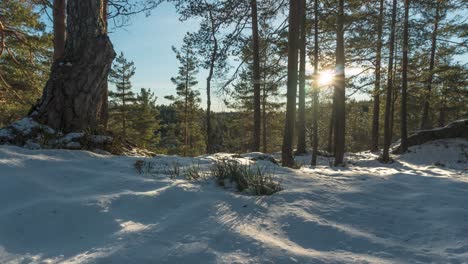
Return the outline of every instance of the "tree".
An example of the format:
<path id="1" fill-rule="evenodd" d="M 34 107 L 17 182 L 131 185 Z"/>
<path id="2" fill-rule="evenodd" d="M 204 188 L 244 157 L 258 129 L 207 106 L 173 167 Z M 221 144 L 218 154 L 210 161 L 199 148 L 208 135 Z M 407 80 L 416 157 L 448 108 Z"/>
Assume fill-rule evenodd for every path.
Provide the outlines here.
<path id="1" fill-rule="evenodd" d="M 65 51 L 66 31 L 66 0 L 53 0 L 53 21 L 54 43 L 54 58 L 55 60 L 59 59 L 63 56 Z"/>
<path id="2" fill-rule="evenodd" d="M 46 30 L 46 24 L 42 21 L 40 10 L 37 5 L 33 5 L 27 1 L 9 1 L 0 1 L 0 117 L 0 127 L 8 124 L 20 118 L 25 116 L 41 94 L 42 89 L 47 81 L 47 76 L 50 70 L 50 65 L 52 54 L 52 36 Z"/>
<path id="3" fill-rule="evenodd" d="M 441 8 L 441 0 L 437 0 L 436 3 L 434 21 L 433 30 L 431 38 L 431 48 L 430 55 L 429 70 L 429 74 L 427 82 L 426 94 L 423 109 L 421 121 L 421 129 L 427 129 L 433 127 L 429 119 L 430 102 L 429 99 L 431 95 L 433 78 L 434 76 L 435 59 L 437 46 L 437 41 L 439 25 Z"/>
<path id="4" fill-rule="evenodd" d="M 298 120 L 298 132 L 297 153 L 302 154 L 307 152 L 306 147 L 306 117 L 305 113 L 306 97 L 306 43 L 307 32 L 306 23 L 307 18 L 306 11 L 306 0 L 300 0 L 299 3 L 300 30 L 299 47 L 300 54 L 299 61 L 299 97 Z"/>
<path id="5" fill-rule="evenodd" d="M 180 64 L 178 76 L 171 79 L 176 86 L 176 97 L 168 97 L 166 98 L 173 100 L 177 110 L 177 115 L 180 119 L 179 123 L 182 133 L 182 148 L 180 149 L 180 153 L 185 156 L 191 155 L 196 155 L 200 153 L 199 146 L 202 144 L 199 142 L 200 132 L 200 127 L 197 121 L 198 117 L 198 110 L 200 101 L 200 93 L 193 88 L 199 83 L 196 79 L 196 75 L 198 72 L 198 63 L 191 39 L 189 34 L 184 39 L 184 43 L 179 51 L 174 46 L 173 49 Z"/>
<path id="6" fill-rule="evenodd" d="M 395 40 L 396 14 L 397 10 L 397 0 L 393 0 L 392 13 L 390 34 L 389 45 L 388 75 L 387 80 L 387 88 L 385 110 L 384 133 L 384 146 L 382 160 L 384 162 L 389 162 L 390 160 L 389 151 L 392 138 L 391 137 L 392 104 L 393 95 L 393 79 L 394 73 L 393 71 Z"/>
<path id="7" fill-rule="evenodd" d="M 400 128 L 401 132 L 401 151 L 406 153 L 408 149 L 407 140 L 408 135 L 407 128 L 407 99 L 408 77 L 408 62 L 409 24 L 409 12 L 410 0 L 405 0 L 404 5 L 405 3 L 404 22 L 403 45 L 402 71 L 402 81 L 401 104 L 401 118 L 400 122 L 401 122 Z"/>
<path id="8" fill-rule="evenodd" d="M 69 0 L 67 7 L 67 36 L 64 56 L 53 64 L 49 80 L 46 85 L 41 101 L 31 110 L 31 116 L 40 122 L 51 127 L 66 132 L 98 129 L 100 108 L 102 104 L 102 87 L 110 70 L 115 54 L 111 42 L 107 36 L 102 16 L 102 0 Z"/>
<path id="9" fill-rule="evenodd" d="M 338 6 L 337 23 L 336 33 L 337 37 L 336 42 L 336 70 L 335 74 L 334 103 L 335 112 L 334 139 L 335 157 L 334 166 L 339 166 L 344 163 L 345 141 L 345 104 L 346 100 L 345 91 L 345 61 L 344 38 L 344 0 L 339 0 Z"/>
<path id="10" fill-rule="evenodd" d="M 157 99 L 152 92 L 148 89 L 142 88 L 139 93 L 136 97 L 136 102 L 131 109 L 132 117 L 132 128 L 135 132 L 135 143 L 140 146 L 147 149 L 153 150 L 157 150 L 157 146 L 160 139 L 156 132 L 159 128 L 159 113 L 156 107 L 156 101 Z"/>
<path id="11" fill-rule="evenodd" d="M 211 121 L 211 104 L 212 82 L 215 77 L 225 71 L 227 66 L 226 61 L 231 47 L 235 45 L 245 26 L 244 20 L 250 16 L 250 6 L 247 1 L 227 0 L 202 1 L 198 0 L 169 0 L 174 3 L 177 10 L 181 16 L 181 20 L 186 20 L 190 18 L 196 18 L 201 19 L 199 30 L 191 35 L 192 40 L 194 47 L 201 58 L 202 67 L 208 70 L 208 75 L 206 79 L 206 93 L 207 97 L 206 112 L 206 152 L 211 153 L 214 151 L 213 146 L 213 137 Z M 232 29 L 225 32 L 222 29 L 232 25 Z"/>
<path id="12" fill-rule="evenodd" d="M 116 86 L 116 92 L 112 91 L 108 94 L 111 99 L 111 107 L 110 112 L 113 120 L 113 130 L 119 130 L 119 135 L 124 139 L 128 139 L 128 129 L 132 118 L 130 115 L 131 109 L 137 100 L 134 93 L 132 90 L 131 79 L 134 75 L 136 69 L 133 62 L 127 60 L 122 52 L 117 58 L 109 75 L 109 81 Z"/>
<path id="13" fill-rule="evenodd" d="M 314 60 L 313 85 L 313 114 L 312 119 L 313 117 L 312 136 L 312 152 L 311 165 L 314 166 L 317 164 L 318 148 L 318 137 L 319 101 L 319 74 L 318 70 L 319 60 L 319 42 L 318 38 L 319 32 L 318 28 L 319 26 L 319 9 L 318 0 L 314 0 L 314 57 L 313 62 Z"/>
<path id="14" fill-rule="evenodd" d="M 253 70 L 254 104 L 253 102 L 254 110 L 254 123 L 253 142 L 252 151 L 260 151 L 261 123 L 261 98 L 260 67 L 259 34 L 258 25 L 257 4 L 257 0 L 251 0 L 252 26 L 253 65 Z"/>
<path id="15" fill-rule="evenodd" d="M 295 122 L 296 110 L 297 80 L 298 82 L 298 43 L 299 23 L 298 14 L 299 10 L 298 1 L 294 0 L 290 0 L 289 9 L 289 21 L 288 44 L 288 69 L 287 92 L 286 116 L 285 123 L 282 150 L 282 165 L 288 167 L 293 167 L 295 164 L 292 147 L 293 143 Z"/>
<path id="16" fill-rule="evenodd" d="M 382 45 L 383 26 L 384 14 L 384 0 L 380 0 L 379 9 L 379 14 L 377 22 L 377 41 L 376 46 L 375 69 L 375 80 L 373 96 L 373 110 L 372 133 L 372 137 L 370 151 L 374 152 L 379 150 L 379 130 L 380 109 L 381 83 L 381 67 Z"/>

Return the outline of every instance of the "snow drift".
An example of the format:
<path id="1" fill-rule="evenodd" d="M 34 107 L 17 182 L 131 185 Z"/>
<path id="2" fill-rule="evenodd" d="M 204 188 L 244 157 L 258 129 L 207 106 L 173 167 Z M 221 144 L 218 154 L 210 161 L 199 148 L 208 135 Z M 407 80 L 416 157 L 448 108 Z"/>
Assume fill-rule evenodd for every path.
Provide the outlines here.
<path id="1" fill-rule="evenodd" d="M 411 153 L 397 157 L 396 162 L 388 165 L 378 163 L 371 153 L 360 153 L 348 156 L 349 166 L 345 168 L 331 168 L 327 166 L 329 160 L 322 158 L 317 168 L 304 167 L 299 170 L 284 169 L 267 160 L 254 161 L 272 170 L 281 178 L 283 190 L 271 196 L 263 197 L 247 196 L 215 185 L 213 180 L 190 181 L 170 178 L 162 172 L 152 176 L 139 175 L 133 166 L 137 158 L 101 155 L 84 151 L 56 150 L 30 150 L 9 146 L 0 146 L 0 263 L 468 263 L 468 142 L 462 138 L 432 142 L 413 148 Z M 196 159 L 159 156 L 150 160 L 157 165 L 178 164 L 185 167 L 196 163 L 201 170 L 208 171 L 216 156 L 203 156 Z M 307 165 L 310 157 L 302 156 L 302 162 Z"/>

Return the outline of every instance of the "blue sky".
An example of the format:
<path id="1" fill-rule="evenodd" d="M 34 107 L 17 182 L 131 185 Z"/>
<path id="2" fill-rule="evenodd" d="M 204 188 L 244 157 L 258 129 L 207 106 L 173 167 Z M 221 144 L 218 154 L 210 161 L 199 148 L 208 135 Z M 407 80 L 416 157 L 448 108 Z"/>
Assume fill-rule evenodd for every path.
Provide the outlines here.
<path id="1" fill-rule="evenodd" d="M 134 90 L 138 91 L 142 88 L 149 88 L 155 93 L 158 98 L 158 103 L 169 103 L 163 97 L 167 95 L 175 94 L 175 87 L 169 79 L 177 75 L 178 67 L 178 63 L 171 48 L 174 44 L 177 47 L 181 42 L 186 32 L 191 31 L 196 31 L 198 28 L 198 23 L 192 20 L 183 22 L 179 21 L 179 17 L 173 6 L 167 3 L 163 3 L 154 10 L 148 18 L 143 13 L 132 17 L 130 25 L 123 28 L 114 29 L 110 35 L 114 48 L 117 53 L 123 52 L 128 60 L 134 61 L 136 68 L 136 73 L 132 80 Z M 202 107 L 206 103 L 205 99 L 206 71 L 200 70 L 198 78 L 199 83 L 198 87 L 202 96 Z M 213 100 L 213 106 L 215 111 L 226 110 L 224 106 L 220 100 Z"/>

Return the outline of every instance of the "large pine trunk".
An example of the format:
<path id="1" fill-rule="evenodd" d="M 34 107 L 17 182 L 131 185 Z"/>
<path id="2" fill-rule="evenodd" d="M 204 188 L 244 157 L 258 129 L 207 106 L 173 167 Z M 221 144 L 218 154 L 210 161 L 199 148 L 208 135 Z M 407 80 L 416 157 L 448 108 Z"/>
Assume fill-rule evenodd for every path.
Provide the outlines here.
<path id="1" fill-rule="evenodd" d="M 297 153 L 302 154 L 306 153 L 306 119 L 305 115 L 306 93 L 305 89 L 306 83 L 306 35 L 306 0 L 300 0 L 300 11 L 299 15 L 300 19 L 300 39 L 299 48 L 300 52 L 299 67 L 299 93 L 298 126 L 298 132 Z"/>
<path id="2" fill-rule="evenodd" d="M 335 112 L 334 139 L 335 157 L 334 166 L 339 166 L 344 163 L 345 141 L 345 67 L 344 38 L 344 0 L 339 0 L 337 22 L 336 65 L 336 76 L 334 94 L 335 99 L 334 104 Z"/>
<path id="3" fill-rule="evenodd" d="M 295 163 L 293 155 L 293 145 L 296 110 L 297 81 L 298 79 L 298 24 L 298 0 L 290 0 L 288 43 L 288 70 L 287 93 L 286 118 L 283 138 L 282 153 L 282 166 L 293 167 Z"/>
<path id="4" fill-rule="evenodd" d="M 389 43 L 389 54 L 388 69 L 387 88 L 385 109 L 384 132 L 384 143 L 383 156 L 382 158 L 383 162 L 389 162 L 390 160 L 389 152 L 392 136 L 391 138 L 392 133 L 391 129 L 392 113 L 393 85 L 393 71 L 395 40 L 395 32 L 397 0 L 393 0 L 392 14 L 391 29 Z"/>
<path id="5" fill-rule="evenodd" d="M 66 0 L 53 0 L 53 22 L 54 42 L 53 40 L 54 48 L 54 60 L 61 58 L 64 54 L 65 50 L 66 34 Z"/>
<path id="6" fill-rule="evenodd" d="M 257 4 L 257 0 L 251 0 L 252 31 L 253 53 L 253 76 L 254 98 L 254 125 L 253 142 L 252 151 L 260 151 L 261 126 L 261 93 L 260 78 L 261 80 L 260 72 L 259 39 L 258 23 Z"/>
<path id="7" fill-rule="evenodd" d="M 49 79 L 44 90 L 41 100 L 34 108 L 31 115 L 40 122 L 51 127 L 64 132 L 91 130 L 96 129 L 99 123 L 99 117 L 102 105 L 103 83 L 107 81 L 107 77 L 115 54 L 112 44 L 106 33 L 105 20 L 102 16 L 102 0 L 69 0 L 67 8 L 68 13 L 67 20 L 67 37 L 64 56 L 54 62 Z"/>
<path id="8" fill-rule="evenodd" d="M 108 106 L 108 98 L 109 94 L 108 87 L 108 78 L 106 75 L 106 80 L 103 84 L 102 91 L 103 89 L 102 98 L 100 116 L 100 122 L 104 129 L 108 128 L 109 113 Z M 102 16 L 105 24 L 105 28 L 107 34 L 108 32 L 108 0 L 103 0 Z"/>
<path id="9" fill-rule="evenodd" d="M 405 3 L 404 26 L 403 41 L 402 76 L 402 81 L 401 104 L 401 111 L 400 115 L 401 115 L 400 121 L 401 123 L 400 127 L 401 135 L 401 150 L 406 153 L 408 149 L 407 140 L 408 135 L 407 128 L 407 98 L 408 76 L 408 53 L 409 31 L 409 10 L 410 0 L 405 0 L 404 5 Z"/>
<path id="10" fill-rule="evenodd" d="M 379 11 L 378 23 L 377 27 L 377 46 L 376 50 L 375 71 L 375 81 L 373 99 L 373 111 L 372 130 L 372 134 L 371 145 L 370 150 L 374 152 L 379 150 L 379 130 L 380 112 L 381 76 L 381 61 L 382 45 L 383 23 L 384 1 L 380 0 Z"/>

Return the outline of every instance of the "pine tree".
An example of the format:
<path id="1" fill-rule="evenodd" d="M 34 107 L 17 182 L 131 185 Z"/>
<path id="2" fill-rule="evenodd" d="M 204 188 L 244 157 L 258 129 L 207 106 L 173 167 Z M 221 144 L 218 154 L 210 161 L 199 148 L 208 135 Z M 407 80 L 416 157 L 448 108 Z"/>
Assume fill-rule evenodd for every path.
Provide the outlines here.
<path id="1" fill-rule="evenodd" d="M 0 127 L 8 124 L 26 115 L 31 107 L 41 95 L 44 86 L 47 80 L 47 76 L 50 70 L 52 43 L 51 34 L 47 33 L 46 26 L 41 17 L 40 10 L 37 5 L 26 1 L 1 0 L 0 3 Z M 21 38 L 16 37 L 20 33 Z"/>
<path id="2" fill-rule="evenodd" d="M 335 115 L 334 119 L 334 137 L 335 159 L 334 163 L 336 167 L 344 163 L 345 141 L 345 106 L 346 102 L 345 91 L 345 64 L 344 21 L 344 0 L 339 0 L 338 7 L 337 22 L 336 35 L 337 33 L 336 44 L 336 68 L 335 77 L 334 100 Z"/>
<path id="3" fill-rule="evenodd" d="M 136 97 L 136 102 L 131 109 L 131 126 L 134 132 L 135 143 L 144 148 L 151 150 L 157 150 L 157 146 L 159 142 L 160 138 L 157 132 L 159 129 L 159 113 L 156 107 L 156 98 L 153 92 L 148 89 L 142 88 Z"/>
<path id="4" fill-rule="evenodd" d="M 171 79 L 176 86 L 176 97 L 165 97 L 172 100 L 173 100 L 177 110 L 178 121 L 180 130 L 182 131 L 181 138 L 181 147 L 178 149 L 183 156 L 194 156 L 202 153 L 205 146 L 202 133 L 201 133 L 199 105 L 201 101 L 199 91 L 195 90 L 195 86 L 199 83 L 196 79 L 196 75 L 198 72 L 199 62 L 194 51 L 190 36 L 186 36 L 184 39 L 184 43 L 179 51 L 174 46 L 173 49 L 180 64 L 178 76 Z"/>
<path id="5" fill-rule="evenodd" d="M 117 57 L 109 76 L 109 81 L 116 86 L 116 90 L 109 93 L 110 101 L 110 105 L 111 127 L 114 131 L 118 131 L 118 133 L 123 139 L 127 139 L 130 134 L 128 130 L 131 125 L 130 116 L 131 109 L 136 100 L 135 94 L 132 90 L 131 78 L 134 76 L 136 69 L 133 62 L 127 60 L 122 51 L 121 54 Z"/>
<path id="6" fill-rule="evenodd" d="M 296 115 L 296 100 L 297 92 L 298 70 L 298 47 L 299 25 L 299 8 L 298 1 L 294 0 L 289 0 L 289 21 L 288 44 L 288 70 L 287 93 L 286 120 L 285 121 L 282 151 L 282 165 L 288 167 L 293 167 L 295 163 L 293 155 L 293 144 Z"/>
<path id="7" fill-rule="evenodd" d="M 392 108 L 393 92 L 394 88 L 393 79 L 394 72 L 393 71 L 395 40 L 396 17 L 397 9 L 397 0 L 393 0 L 392 12 L 391 27 L 390 31 L 389 48 L 388 70 L 387 81 L 387 88 L 385 110 L 384 135 L 384 145 L 383 154 L 382 158 L 383 162 L 390 162 L 390 157 L 389 152 L 392 136 L 391 128 L 392 112 Z"/>

